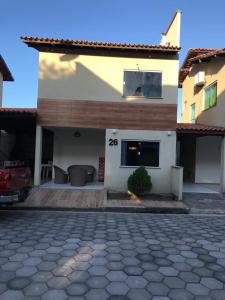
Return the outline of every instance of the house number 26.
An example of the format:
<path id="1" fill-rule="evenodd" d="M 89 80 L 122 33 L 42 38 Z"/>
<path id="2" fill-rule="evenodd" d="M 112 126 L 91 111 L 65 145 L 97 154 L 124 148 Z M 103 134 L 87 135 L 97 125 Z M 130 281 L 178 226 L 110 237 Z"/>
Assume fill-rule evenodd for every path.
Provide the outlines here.
<path id="1" fill-rule="evenodd" d="M 109 146 L 117 146 L 118 144 L 118 139 L 109 139 Z"/>

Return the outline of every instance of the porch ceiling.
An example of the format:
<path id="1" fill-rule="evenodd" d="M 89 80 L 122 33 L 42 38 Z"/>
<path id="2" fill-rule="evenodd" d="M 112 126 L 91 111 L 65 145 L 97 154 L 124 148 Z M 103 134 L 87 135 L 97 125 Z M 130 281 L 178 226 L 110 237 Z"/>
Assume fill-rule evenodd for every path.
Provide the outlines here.
<path id="1" fill-rule="evenodd" d="M 178 122 L 176 130 L 178 134 L 186 134 L 205 135 L 225 135 L 225 128 L 223 127 L 213 126 L 201 124 L 180 123 L 179 123 Z"/>

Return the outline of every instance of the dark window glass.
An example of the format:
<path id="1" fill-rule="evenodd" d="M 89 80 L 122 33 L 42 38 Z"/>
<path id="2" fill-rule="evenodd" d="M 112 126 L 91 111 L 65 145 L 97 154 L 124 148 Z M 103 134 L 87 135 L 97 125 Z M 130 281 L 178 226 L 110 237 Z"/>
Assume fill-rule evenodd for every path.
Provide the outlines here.
<path id="1" fill-rule="evenodd" d="M 145 166 L 158 167 L 159 165 L 159 142 L 129 141 L 122 141 L 121 161 L 121 165 L 124 166 Z"/>
<path id="2" fill-rule="evenodd" d="M 124 96 L 140 96 L 148 98 L 149 97 L 161 97 L 162 95 L 162 73 L 158 72 L 152 72 L 130 71 L 125 71 L 124 74 Z"/>

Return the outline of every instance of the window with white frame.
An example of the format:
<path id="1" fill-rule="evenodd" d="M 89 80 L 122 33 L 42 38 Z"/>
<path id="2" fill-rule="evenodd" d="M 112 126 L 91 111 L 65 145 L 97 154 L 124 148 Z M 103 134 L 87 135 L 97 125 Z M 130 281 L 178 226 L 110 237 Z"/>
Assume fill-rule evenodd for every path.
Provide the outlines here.
<path id="1" fill-rule="evenodd" d="M 150 98 L 161 98 L 162 96 L 162 72 L 150 71 L 136 71 L 126 70 L 128 71 L 124 71 L 124 78 L 123 95 L 126 97 L 132 96 Z"/>
<path id="2" fill-rule="evenodd" d="M 159 167 L 159 148 L 160 144 L 159 141 L 142 141 L 126 140 L 122 140 L 121 143 L 121 166 L 140 166 L 155 167 Z"/>

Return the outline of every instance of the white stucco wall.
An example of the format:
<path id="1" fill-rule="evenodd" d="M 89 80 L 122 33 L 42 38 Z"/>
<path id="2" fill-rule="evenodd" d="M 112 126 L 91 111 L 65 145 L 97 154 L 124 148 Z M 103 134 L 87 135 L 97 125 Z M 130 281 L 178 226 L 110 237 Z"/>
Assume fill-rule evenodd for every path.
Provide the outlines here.
<path id="1" fill-rule="evenodd" d="M 105 130 L 89 129 L 79 129 L 81 136 L 78 138 L 74 137 L 74 132 L 77 130 L 75 129 L 64 128 L 54 129 L 54 141 L 53 160 L 53 164 L 60 167 L 66 171 L 68 167 L 75 164 L 82 165 L 82 164 L 94 166 L 98 172 L 98 159 L 105 156 Z M 97 171 L 96 174 L 97 177 Z"/>
<path id="2" fill-rule="evenodd" d="M 116 191 L 127 192 L 127 180 L 129 176 L 135 169 L 135 167 L 121 167 L 121 140 L 135 140 L 148 141 L 155 140 L 160 141 L 159 168 L 147 168 L 148 172 L 151 176 L 153 186 L 152 187 L 152 193 L 171 193 L 171 166 L 175 164 L 176 148 L 176 133 L 172 131 L 170 137 L 167 131 L 155 131 L 133 130 L 117 130 L 117 134 L 113 134 L 113 130 L 107 128 L 106 133 L 106 145 L 105 168 L 105 187 L 112 191 Z M 118 139 L 118 146 L 109 146 L 109 138 Z"/>
<path id="3" fill-rule="evenodd" d="M 205 137 L 200 137 L 196 139 L 196 159 L 195 182 L 197 183 L 220 183 L 220 172 L 221 150 L 221 137 L 214 137 L 207 136 Z"/>

